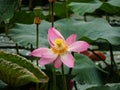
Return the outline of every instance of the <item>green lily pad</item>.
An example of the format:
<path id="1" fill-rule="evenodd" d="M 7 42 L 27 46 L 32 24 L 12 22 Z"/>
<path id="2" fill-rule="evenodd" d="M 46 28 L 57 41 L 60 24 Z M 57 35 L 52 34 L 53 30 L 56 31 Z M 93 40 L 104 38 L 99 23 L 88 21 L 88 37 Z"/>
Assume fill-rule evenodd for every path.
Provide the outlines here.
<path id="1" fill-rule="evenodd" d="M 77 39 L 80 39 L 87 38 L 91 40 L 96 41 L 100 39 L 102 39 L 106 40 L 107 43 L 110 43 L 114 45 L 120 45 L 120 33 L 119 28 L 114 27 L 110 26 L 106 20 L 99 18 L 96 19 L 92 21 L 87 22 L 74 20 L 75 19 L 64 19 L 57 21 L 56 20 L 56 25 L 55 25 L 59 31 L 64 35 L 62 36 L 68 37 L 69 35 L 74 33 L 77 34 Z"/>
<path id="2" fill-rule="evenodd" d="M 34 18 L 35 16 L 33 12 L 27 11 L 29 12 L 25 11 L 18 11 L 20 12 L 16 12 L 13 17 L 10 21 L 12 23 L 18 23 L 29 24 L 33 24 L 34 22 Z"/>
<path id="3" fill-rule="evenodd" d="M 96 11 L 94 10 L 100 9 L 106 12 L 106 13 L 113 14 L 118 14 L 120 10 L 119 6 L 120 8 L 120 0 L 112 0 L 104 1 L 104 2 L 96 0 L 97 1 L 87 3 L 73 2 L 72 1 L 69 5 L 72 11 L 76 14 L 84 15 L 86 13 L 92 13 Z"/>
<path id="4" fill-rule="evenodd" d="M 36 45 L 36 25 L 34 24 L 28 24 L 30 25 L 26 24 L 20 24 L 16 23 L 14 27 L 9 30 L 9 35 L 13 40 L 14 41 L 20 45 L 27 46 L 29 46 L 31 43 L 35 49 Z M 47 38 L 47 33 L 50 26 L 50 23 L 46 21 L 43 20 L 41 24 L 39 26 L 39 47 L 48 47 L 49 46 Z"/>
<path id="5" fill-rule="evenodd" d="M 103 12 L 104 11 L 109 14 L 116 14 L 114 15 L 120 14 L 119 11 L 120 11 L 120 7 L 115 6 L 109 3 L 106 2 L 102 4 L 100 8 Z"/>
<path id="6" fill-rule="evenodd" d="M 70 7 L 72 11 L 76 14 L 84 15 L 86 13 L 91 13 L 95 11 L 97 9 L 102 5 L 102 2 L 90 3 L 81 3 L 73 2 L 69 4 Z"/>
<path id="7" fill-rule="evenodd" d="M 75 54 L 74 58 L 75 56 L 75 66 L 72 71 L 72 74 L 77 76 L 74 78 L 80 83 L 84 84 L 86 83 L 89 84 L 87 83 L 92 84 L 102 84 L 103 83 L 100 72 L 101 72 L 99 68 L 96 66 L 94 62 L 87 57 L 83 55 L 77 54 Z"/>
<path id="8" fill-rule="evenodd" d="M 104 39 L 107 43 L 110 43 L 114 45 L 120 45 L 120 33 L 119 28 L 117 28 L 110 26 L 106 20 L 98 18 L 92 21 L 86 22 L 82 21 L 78 21 L 74 19 L 62 19 L 55 22 L 55 26 L 62 34 L 66 39 L 69 35 L 70 35 L 74 33 L 77 34 L 77 39 L 82 39 L 82 40 L 86 39 L 93 42 L 94 40 L 94 42 L 100 39 Z M 32 44 L 35 48 L 36 46 L 36 26 L 33 24 L 29 25 L 25 24 L 20 24 L 16 23 L 14 27 L 10 29 L 8 35 L 17 43 L 24 46 L 29 46 L 27 45 Z M 47 33 L 49 28 L 51 27 L 49 22 L 45 21 L 41 21 L 43 22 L 39 25 L 39 47 L 48 47 L 49 45 L 47 38 Z M 98 28 L 99 27 L 101 28 Z"/>
<path id="9" fill-rule="evenodd" d="M 111 5 L 115 6 L 120 7 L 120 0 L 108 0 L 107 3 L 109 3 Z"/>

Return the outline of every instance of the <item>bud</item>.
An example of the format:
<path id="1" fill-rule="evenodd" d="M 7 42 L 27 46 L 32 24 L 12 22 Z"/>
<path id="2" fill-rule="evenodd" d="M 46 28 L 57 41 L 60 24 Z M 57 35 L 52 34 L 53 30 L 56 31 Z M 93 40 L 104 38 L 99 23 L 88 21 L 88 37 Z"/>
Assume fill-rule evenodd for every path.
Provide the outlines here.
<path id="1" fill-rule="evenodd" d="M 106 56 L 102 52 L 99 51 L 94 51 L 94 53 L 93 52 L 90 52 L 88 56 L 89 58 L 91 58 L 93 61 L 102 61 L 102 60 L 106 60 Z M 96 53 L 94 54 L 94 53 Z M 95 55 L 95 54 L 97 54 Z"/>
<path id="2" fill-rule="evenodd" d="M 106 57 L 102 52 L 98 51 L 94 51 L 94 54 L 93 52 L 85 51 L 86 52 L 81 52 L 81 54 L 83 54 L 87 56 L 94 61 L 101 61 L 106 59 Z"/>
<path id="3" fill-rule="evenodd" d="M 34 20 L 34 24 L 40 24 L 41 22 L 41 21 L 40 17 L 35 17 Z"/>

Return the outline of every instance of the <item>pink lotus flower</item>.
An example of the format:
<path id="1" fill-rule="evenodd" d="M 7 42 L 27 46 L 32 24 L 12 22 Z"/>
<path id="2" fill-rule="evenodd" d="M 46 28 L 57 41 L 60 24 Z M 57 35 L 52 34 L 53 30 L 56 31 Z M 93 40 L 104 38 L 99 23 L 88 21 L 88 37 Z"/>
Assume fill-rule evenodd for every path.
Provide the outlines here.
<path id="1" fill-rule="evenodd" d="M 87 42 L 83 41 L 76 41 L 76 34 L 73 34 L 69 36 L 65 41 L 64 37 L 61 34 L 61 33 L 57 31 L 54 27 L 51 27 L 48 31 L 48 40 L 51 47 L 52 48 L 39 48 L 33 51 L 32 51 L 30 55 L 38 57 L 41 57 L 39 63 L 40 65 L 44 65 L 49 64 L 53 62 L 55 67 L 56 68 L 57 68 L 61 67 L 62 63 L 71 68 L 75 67 L 74 66 L 74 58 L 71 53 L 72 52 L 77 52 L 79 53 L 85 51 L 89 48 L 89 44 Z"/>

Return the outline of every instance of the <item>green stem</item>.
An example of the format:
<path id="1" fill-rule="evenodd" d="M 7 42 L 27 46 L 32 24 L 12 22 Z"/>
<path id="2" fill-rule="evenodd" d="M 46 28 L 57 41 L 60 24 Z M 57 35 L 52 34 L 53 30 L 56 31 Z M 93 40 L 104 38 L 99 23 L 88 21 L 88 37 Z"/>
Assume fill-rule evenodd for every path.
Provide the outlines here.
<path id="1" fill-rule="evenodd" d="M 67 87 L 68 85 L 67 89 L 70 90 L 70 84 L 71 78 L 68 78 L 67 81 Z M 68 75 L 71 76 L 72 72 L 72 70 L 74 69 L 70 68 L 69 69 Z"/>
<path id="2" fill-rule="evenodd" d="M 32 52 L 34 49 L 32 44 L 30 44 L 30 49 L 28 49 Z"/>
<path id="3" fill-rule="evenodd" d="M 36 83 L 36 90 L 39 90 L 39 83 Z"/>
<path id="4" fill-rule="evenodd" d="M 36 24 L 36 48 L 38 48 L 39 42 L 38 44 L 39 40 L 39 24 Z"/>
<path id="5" fill-rule="evenodd" d="M 49 11 L 51 19 L 52 25 L 53 28 L 54 26 L 54 2 L 50 2 L 50 11 Z"/>
<path id="6" fill-rule="evenodd" d="M 110 22 L 110 18 L 108 14 L 106 12 L 106 19 L 108 22 L 109 23 Z"/>
<path id="7" fill-rule="evenodd" d="M 35 1 L 33 0 L 29 0 L 29 9 L 32 10 L 33 10 Z"/>
<path id="8" fill-rule="evenodd" d="M 63 87 L 64 89 L 62 90 L 67 90 L 67 86 L 66 79 L 64 71 L 64 67 L 62 63 L 62 69 L 61 67 L 62 71 L 63 84 L 64 86 Z"/>
<path id="9" fill-rule="evenodd" d="M 53 69 L 53 90 L 57 90 L 56 85 L 56 71 L 54 67 Z"/>
<path id="10" fill-rule="evenodd" d="M 71 75 L 73 69 L 71 68 L 69 68 L 68 76 L 69 75 Z"/>
<path id="11" fill-rule="evenodd" d="M 19 52 L 19 47 L 17 43 L 16 44 L 16 50 L 17 54 L 21 54 Z"/>
<path id="12" fill-rule="evenodd" d="M 17 10 L 20 11 L 21 10 L 22 0 L 19 0 L 18 3 Z"/>
<path id="13" fill-rule="evenodd" d="M 39 44 L 39 24 L 36 24 L 36 48 L 38 48 Z M 37 58 L 36 62 L 37 66 L 39 65 L 38 60 Z"/>
<path id="14" fill-rule="evenodd" d="M 113 49 L 111 44 L 109 44 L 110 52 L 111 61 L 111 65 L 113 70 L 117 70 L 117 66 L 115 60 L 114 61 Z"/>
<path id="15" fill-rule="evenodd" d="M 8 37 L 8 34 L 9 24 L 8 22 L 5 26 L 5 33 Z"/>
<path id="16" fill-rule="evenodd" d="M 67 89 L 70 90 L 70 83 L 71 79 L 70 77 L 67 81 L 68 87 Z M 72 74 L 72 72 L 73 68 L 69 68 L 69 70 L 68 75 L 71 76 Z M 74 56 L 74 52 L 72 52 L 73 58 Z M 75 84 L 74 83 L 74 85 L 75 85 Z"/>
<path id="17" fill-rule="evenodd" d="M 39 44 L 39 24 L 36 24 L 36 48 L 38 48 Z M 36 90 L 39 90 L 39 83 L 36 83 Z M 37 66 L 39 65 L 38 60 L 37 58 L 36 62 Z"/>
<path id="18" fill-rule="evenodd" d="M 34 45 L 30 44 L 30 49 L 31 53 L 33 50 L 33 46 Z M 33 59 L 31 59 L 31 62 L 33 62 Z"/>
<path id="19" fill-rule="evenodd" d="M 84 14 L 84 21 L 86 22 L 87 21 L 86 14 Z"/>
<path id="20" fill-rule="evenodd" d="M 68 12 L 68 0 L 65 0 L 65 6 L 66 14 L 66 18 L 68 18 L 69 17 Z"/>

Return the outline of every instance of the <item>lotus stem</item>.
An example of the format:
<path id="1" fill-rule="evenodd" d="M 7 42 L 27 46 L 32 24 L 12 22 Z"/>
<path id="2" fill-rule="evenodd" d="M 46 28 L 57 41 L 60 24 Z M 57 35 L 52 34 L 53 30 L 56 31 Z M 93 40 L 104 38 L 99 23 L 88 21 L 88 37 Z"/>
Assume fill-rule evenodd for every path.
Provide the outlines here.
<path id="1" fill-rule="evenodd" d="M 114 59 L 113 50 L 112 46 L 113 45 L 109 44 L 110 52 L 111 61 L 111 65 L 113 70 L 117 70 L 118 69 L 116 63 Z"/>
<path id="2" fill-rule="evenodd" d="M 61 71 L 62 69 L 62 73 L 63 83 L 63 87 L 64 89 L 62 90 L 67 90 L 67 86 L 66 79 L 64 71 L 64 67 L 62 63 Z"/>
<path id="3" fill-rule="evenodd" d="M 52 25 L 50 26 L 54 27 L 54 2 L 50 2 L 50 12 L 49 10 L 51 20 L 50 20 Z"/>
<path id="4" fill-rule="evenodd" d="M 65 6 L 66 14 L 66 18 L 70 17 L 68 15 L 68 0 L 65 0 Z"/>
<path id="5" fill-rule="evenodd" d="M 38 48 L 39 42 L 39 24 L 36 24 L 36 48 Z"/>
<path id="6" fill-rule="evenodd" d="M 53 90 L 57 90 L 56 85 L 56 71 L 54 67 L 53 69 Z"/>

